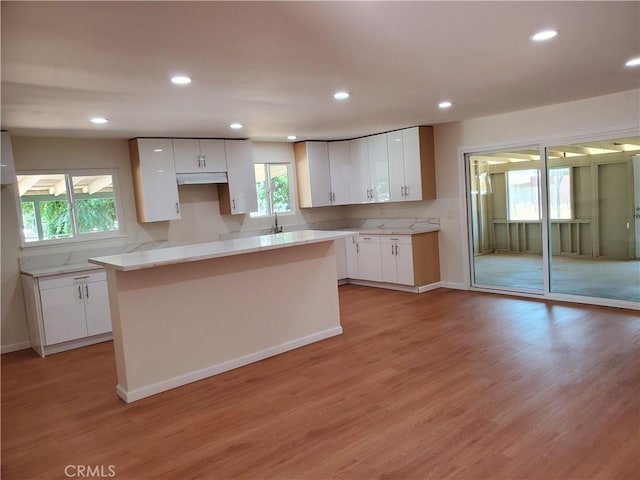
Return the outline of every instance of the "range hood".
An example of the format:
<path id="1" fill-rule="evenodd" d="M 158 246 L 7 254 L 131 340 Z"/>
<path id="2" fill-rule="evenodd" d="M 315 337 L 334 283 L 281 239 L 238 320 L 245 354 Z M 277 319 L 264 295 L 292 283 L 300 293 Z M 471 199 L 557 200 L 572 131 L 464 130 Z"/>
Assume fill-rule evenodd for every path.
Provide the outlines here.
<path id="1" fill-rule="evenodd" d="M 198 172 L 196 173 L 178 173 L 176 176 L 178 185 L 205 184 L 209 184 L 228 183 L 227 172 Z"/>

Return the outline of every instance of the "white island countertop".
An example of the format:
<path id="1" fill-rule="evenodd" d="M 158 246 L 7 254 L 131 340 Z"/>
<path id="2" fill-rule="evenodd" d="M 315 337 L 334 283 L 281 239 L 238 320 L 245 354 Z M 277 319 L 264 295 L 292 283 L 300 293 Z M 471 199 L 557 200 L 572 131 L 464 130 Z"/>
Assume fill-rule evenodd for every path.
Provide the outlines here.
<path id="1" fill-rule="evenodd" d="M 123 271 L 136 270 L 180 263 L 197 261 L 283 248 L 336 240 L 355 236 L 356 232 L 337 231 L 301 230 L 268 235 L 180 246 L 137 252 L 90 258 L 88 262 L 108 268 Z"/>

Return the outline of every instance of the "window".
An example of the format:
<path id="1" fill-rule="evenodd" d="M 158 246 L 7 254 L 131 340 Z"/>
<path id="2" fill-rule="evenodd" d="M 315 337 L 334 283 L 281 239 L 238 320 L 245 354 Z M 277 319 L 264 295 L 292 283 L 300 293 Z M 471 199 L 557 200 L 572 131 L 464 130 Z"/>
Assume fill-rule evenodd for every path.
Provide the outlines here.
<path id="1" fill-rule="evenodd" d="M 539 172 L 536 168 L 527 170 L 516 170 L 507 172 L 509 215 L 510 220 L 515 221 L 540 220 L 539 181 Z M 550 168 L 548 172 L 549 213 L 550 220 L 572 219 L 571 200 L 571 188 L 570 167 Z"/>
<path id="2" fill-rule="evenodd" d="M 256 187 L 258 202 L 258 212 L 251 212 L 251 217 L 261 217 L 270 216 L 276 213 L 289 213 L 293 212 L 290 183 L 290 164 L 286 163 L 254 163 L 256 182 Z"/>
<path id="3" fill-rule="evenodd" d="M 549 207 L 550 217 L 552 220 L 565 219 L 572 219 L 571 198 L 571 188 L 570 167 L 562 168 L 549 168 Z"/>
<path id="4" fill-rule="evenodd" d="M 17 178 L 20 201 L 23 242 L 30 244 L 69 239 L 93 239 L 122 234 L 118 219 L 119 208 L 115 186 L 115 171 L 68 171 L 67 172 L 18 174 Z"/>
<path id="5" fill-rule="evenodd" d="M 526 170 L 513 170 L 507 171 L 507 179 L 509 220 L 516 221 L 540 220 L 539 180 L 539 169 L 528 169 Z"/>

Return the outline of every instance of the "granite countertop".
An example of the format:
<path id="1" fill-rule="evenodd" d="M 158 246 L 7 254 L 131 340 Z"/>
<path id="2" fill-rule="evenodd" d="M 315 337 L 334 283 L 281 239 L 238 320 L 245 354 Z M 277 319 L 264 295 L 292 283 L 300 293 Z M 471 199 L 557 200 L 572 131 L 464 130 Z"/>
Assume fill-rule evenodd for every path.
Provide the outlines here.
<path id="1" fill-rule="evenodd" d="M 102 267 L 86 262 L 82 263 L 62 265 L 49 267 L 33 268 L 23 267 L 20 272 L 35 278 L 54 275 L 94 270 L 102 270 Z"/>
<path id="2" fill-rule="evenodd" d="M 142 269 L 187 262 L 204 260 L 295 246 L 336 240 L 353 236 L 355 232 L 341 231 L 329 231 L 303 230 L 298 231 L 204 243 L 137 252 L 98 257 L 89 259 L 90 263 L 121 271 L 126 271 Z"/>
<path id="3" fill-rule="evenodd" d="M 438 218 L 382 218 L 378 219 L 353 219 L 346 228 L 341 228 L 340 230 L 357 232 L 360 234 L 383 235 L 412 235 L 440 231 L 440 224 Z"/>
<path id="4" fill-rule="evenodd" d="M 371 227 L 351 227 L 340 229 L 343 231 L 349 231 L 356 232 L 360 234 L 381 235 L 413 235 L 440 231 L 440 225 L 432 225 L 430 226 L 425 226 L 417 228 L 409 228 L 395 227 L 391 228 Z"/>

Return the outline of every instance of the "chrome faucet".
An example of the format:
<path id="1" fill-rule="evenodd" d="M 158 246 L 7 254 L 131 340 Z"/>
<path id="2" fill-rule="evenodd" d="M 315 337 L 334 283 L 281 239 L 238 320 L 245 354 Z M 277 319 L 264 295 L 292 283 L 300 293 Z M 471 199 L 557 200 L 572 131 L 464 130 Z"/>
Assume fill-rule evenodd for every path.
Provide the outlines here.
<path id="1" fill-rule="evenodd" d="M 274 213 L 275 217 L 275 223 L 273 229 L 273 233 L 280 233 L 283 231 L 283 227 L 278 225 L 278 221 L 277 212 Z"/>

